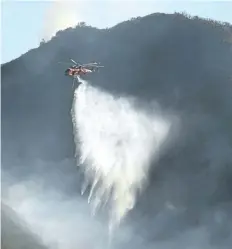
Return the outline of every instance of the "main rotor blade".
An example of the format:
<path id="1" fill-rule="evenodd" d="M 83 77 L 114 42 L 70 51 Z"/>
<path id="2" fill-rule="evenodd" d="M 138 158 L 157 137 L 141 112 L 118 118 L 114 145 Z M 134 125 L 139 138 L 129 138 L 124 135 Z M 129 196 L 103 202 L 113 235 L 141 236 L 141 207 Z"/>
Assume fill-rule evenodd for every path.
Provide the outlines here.
<path id="1" fill-rule="evenodd" d="M 98 65 L 95 63 L 86 63 L 88 64 L 84 64 L 81 66 L 85 66 L 98 67 L 105 67 L 103 66 Z"/>
<path id="2" fill-rule="evenodd" d="M 70 57 L 70 59 L 74 64 L 78 65 L 78 63 L 72 59 Z"/>

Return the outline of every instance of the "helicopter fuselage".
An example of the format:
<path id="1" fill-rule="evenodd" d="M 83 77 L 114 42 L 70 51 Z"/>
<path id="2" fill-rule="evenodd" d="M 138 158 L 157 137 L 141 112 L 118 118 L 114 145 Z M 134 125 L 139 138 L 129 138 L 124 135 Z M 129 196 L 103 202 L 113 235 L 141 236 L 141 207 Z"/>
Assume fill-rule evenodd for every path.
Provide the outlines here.
<path id="1" fill-rule="evenodd" d="M 71 67 L 65 70 L 65 75 L 70 76 L 72 77 L 76 75 L 81 75 L 79 76 L 84 75 L 88 73 L 90 73 L 93 71 L 82 67 L 75 68 Z"/>

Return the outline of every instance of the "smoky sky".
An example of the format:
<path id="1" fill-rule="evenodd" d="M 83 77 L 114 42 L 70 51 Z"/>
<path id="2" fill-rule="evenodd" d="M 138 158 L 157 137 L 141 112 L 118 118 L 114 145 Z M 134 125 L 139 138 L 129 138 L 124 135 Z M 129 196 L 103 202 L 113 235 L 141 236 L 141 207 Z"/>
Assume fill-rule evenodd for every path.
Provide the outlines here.
<path id="1" fill-rule="evenodd" d="M 8 192 L 10 188 L 16 184 L 26 185 L 27 180 L 40 183 L 38 200 L 47 213 L 56 210 L 57 217 L 50 218 L 51 223 L 62 220 L 69 231 L 75 231 L 76 223 L 71 223 L 72 218 L 78 220 L 79 215 L 85 208 L 79 207 L 79 213 L 74 211 L 74 207 L 78 201 L 85 206 L 86 196 L 79 196 L 83 175 L 76 166 L 74 155 L 75 150 L 70 112 L 73 95 L 72 82 L 64 76 L 65 66 L 56 62 L 66 61 L 70 58 L 85 62 L 96 60 L 106 67 L 99 72 L 85 78 L 95 87 L 116 96 L 132 97 L 136 99 L 135 108 L 152 113 L 156 102 L 162 112 L 178 118 L 178 128 L 174 125 L 171 131 L 172 135 L 160 157 L 151 167 L 148 184 L 145 190 L 138 196 L 136 205 L 126 218 L 120 230 L 125 236 L 119 234 L 113 247 L 118 248 L 174 248 L 209 248 L 228 249 L 232 242 L 231 203 L 232 179 L 232 115 L 231 68 L 232 64 L 231 47 L 232 30 L 230 26 L 196 18 L 190 19 L 182 15 L 155 14 L 123 23 L 110 29 L 100 30 L 89 27 L 79 27 L 60 32 L 52 40 L 29 52 L 18 59 L 2 66 L 2 160 L 3 178 L 7 186 L 4 191 Z M 88 218 L 87 230 L 94 230 L 92 238 L 100 238 L 94 247 L 106 246 L 105 223 L 104 214 L 100 213 L 97 219 Z M 64 233 L 60 224 L 60 234 L 63 234 L 64 241 L 68 241 L 75 233 Z M 88 217 L 88 212 L 83 211 L 84 217 Z M 71 207 L 65 204 L 72 202 Z M 28 197 L 25 193 L 25 202 Z M 55 208 L 56 204 L 60 209 Z"/>

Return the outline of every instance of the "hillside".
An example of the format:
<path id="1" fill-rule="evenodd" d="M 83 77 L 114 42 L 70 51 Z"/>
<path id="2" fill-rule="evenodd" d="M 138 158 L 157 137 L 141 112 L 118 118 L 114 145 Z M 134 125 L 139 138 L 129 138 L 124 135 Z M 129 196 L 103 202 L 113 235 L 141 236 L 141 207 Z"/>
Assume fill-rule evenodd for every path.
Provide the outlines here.
<path id="1" fill-rule="evenodd" d="M 46 249 L 46 247 L 42 245 L 38 238 L 33 234 L 30 231 L 25 225 L 19 218 L 17 215 L 10 207 L 3 203 L 1 203 L 1 228 L 2 226 L 1 233 L 1 248 L 4 249 L 32 249 L 30 248 L 39 249 Z"/>
<path id="2" fill-rule="evenodd" d="M 108 30 L 99 30 L 89 27 L 79 27 L 61 32 L 49 42 L 42 45 L 38 48 L 7 64 L 2 67 L 2 94 L 3 148 L 12 147 L 12 142 L 10 138 L 14 137 L 14 155 L 20 154 L 22 157 L 35 156 L 60 159 L 64 157 L 73 155 L 71 126 L 69 113 L 72 100 L 72 93 L 71 82 L 64 75 L 65 66 L 56 62 L 65 61 L 70 57 L 86 62 L 95 59 L 107 66 L 105 70 L 91 78 L 95 85 L 103 87 L 110 91 L 116 91 L 131 94 L 143 99 L 156 99 L 163 105 L 173 109 L 190 112 L 199 112 L 210 111 L 216 102 L 219 113 L 226 103 L 222 103 L 225 98 L 218 99 L 219 89 L 221 95 L 228 94 L 227 88 L 230 81 L 231 56 L 230 55 L 231 27 L 223 27 L 197 19 L 190 20 L 180 15 L 159 15 L 147 16 L 141 19 L 123 23 Z"/>
<path id="3" fill-rule="evenodd" d="M 61 189 L 67 193 L 75 192 L 77 175 L 73 159 L 74 147 L 70 111 L 73 95 L 72 82 L 64 76 L 65 66 L 56 62 L 67 61 L 70 57 L 76 60 L 86 62 L 93 60 L 100 61 L 105 67 L 100 73 L 86 77 L 94 85 L 111 93 L 134 96 L 142 106 L 154 100 L 159 103 L 163 109 L 176 114 L 181 120 L 181 132 L 172 148 L 161 158 L 155 171 L 151 174 L 150 185 L 141 198 L 133 214 L 140 223 L 136 229 L 144 237 L 148 244 L 152 244 L 155 239 L 173 241 L 175 248 L 181 249 L 198 238 L 198 233 L 189 234 L 184 244 L 178 244 L 181 238 L 171 236 L 204 227 L 208 233 L 197 245 L 198 249 L 217 248 L 229 248 L 232 238 L 232 223 L 227 217 L 232 216 L 232 90 L 232 25 L 196 18 L 191 18 L 178 14 L 169 15 L 163 14 L 155 14 L 121 23 L 110 29 L 99 30 L 85 25 L 59 32 L 51 41 L 41 44 L 39 48 L 30 51 L 19 58 L 2 66 L 2 167 L 6 171 L 16 174 L 19 179 L 31 174 L 45 175 L 45 184 Z M 179 211 L 174 214 L 167 214 L 162 211 L 166 201 L 170 201 Z M 60 185 L 57 175 L 63 171 L 63 181 Z M 37 160 L 43 161 L 44 165 L 38 169 Z M 159 217 L 152 224 L 151 219 L 158 213 Z M 216 215 L 223 217 L 217 222 Z"/>

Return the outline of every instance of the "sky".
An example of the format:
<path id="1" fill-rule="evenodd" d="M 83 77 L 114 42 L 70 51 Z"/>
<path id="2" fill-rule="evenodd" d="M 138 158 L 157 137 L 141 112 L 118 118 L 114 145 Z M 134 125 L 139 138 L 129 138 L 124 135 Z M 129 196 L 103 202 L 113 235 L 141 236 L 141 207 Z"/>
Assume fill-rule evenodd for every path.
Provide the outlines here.
<path id="1" fill-rule="evenodd" d="M 174 0 L 170 1 L 146 0 L 101 0 L 45 1 L 27 0 L 23 1 L 17 0 L 1 0 L 1 63 L 8 62 L 19 57 L 31 49 L 38 47 L 41 39 L 49 40 L 59 30 L 74 26 L 80 21 L 84 21 L 88 24 L 100 28 L 111 27 L 120 22 L 130 19 L 131 17 L 142 16 L 156 12 L 171 13 L 184 11 L 191 15 L 197 15 L 201 17 L 214 19 L 220 21 L 232 23 L 232 0 L 228 1 L 196 1 L 191 0 L 180 1 Z"/>

